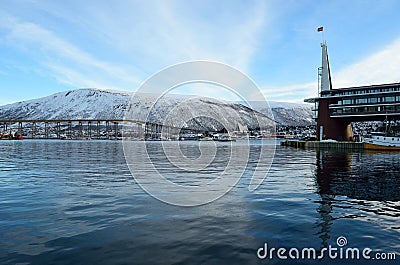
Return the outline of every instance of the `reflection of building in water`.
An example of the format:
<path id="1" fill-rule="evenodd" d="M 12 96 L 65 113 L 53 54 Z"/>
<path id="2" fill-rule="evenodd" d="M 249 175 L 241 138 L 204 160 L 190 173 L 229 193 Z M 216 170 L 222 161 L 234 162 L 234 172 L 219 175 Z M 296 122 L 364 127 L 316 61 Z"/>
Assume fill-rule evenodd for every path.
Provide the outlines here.
<path id="1" fill-rule="evenodd" d="M 331 191 L 331 184 L 334 179 L 336 175 L 336 171 L 332 169 L 339 169 L 344 172 L 349 171 L 351 163 L 351 154 L 347 153 L 337 153 L 318 151 L 317 156 L 316 180 L 318 185 L 318 192 L 321 197 L 321 201 L 320 205 L 317 210 L 320 215 L 320 222 L 317 224 L 320 228 L 319 237 L 321 238 L 323 247 L 327 247 L 329 243 L 327 243 L 330 238 L 330 226 L 334 219 L 332 216 L 332 211 L 333 209 L 332 202 L 336 194 Z"/>
<path id="2" fill-rule="evenodd" d="M 362 153 L 357 154 L 324 152 L 317 152 L 317 180 L 320 194 L 340 195 L 355 199 L 375 201 L 400 201 L 400 178 L 398 177 L 400 173 L 400 161 L 397 154 L 391 153 Z"/>
<path id="3" fill-rule="evenodd" d="M 317 151 L 316 181 L 321 199 L 321 203 L 317 210 L 320 215 L 320 221 L 318 225 L 320 228 L 319 237 L 321 238 L 323 247 L 327 247 L 327 241 L 330 237 L 330 227 L 335 219 L 332 214 L 336 196 L 344 196 L 357 200 L 354 202 L 358 204 L 358 200 L 383 202 L 390 201 L 400 201 L 400 165 L 400 161 L 397 154 L 391 153 L 346 153 L 323 151 Z M 384 212 L 375 214 L 385 214 Z M 344 217 L 335 217 L 339 219 Z"/>

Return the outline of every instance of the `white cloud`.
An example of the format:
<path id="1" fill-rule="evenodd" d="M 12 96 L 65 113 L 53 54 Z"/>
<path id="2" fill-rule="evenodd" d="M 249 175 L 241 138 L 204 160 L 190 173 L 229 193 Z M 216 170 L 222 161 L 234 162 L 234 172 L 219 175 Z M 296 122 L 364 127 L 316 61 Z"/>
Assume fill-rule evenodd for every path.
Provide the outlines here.
<path id="1" fill-rule="evenodd" d="M 378 84 L 400 82 L 400 37 L 379 51 L 351 65 L 340 70 L 336 73 L 332 73 L 333 89 L 337 88 Z M 304 99 L 318 96 L 317 95 L 317 81 L 308 83 L 279 87 L 263 88 L 263 92 L 266 96 L 268 100 L 274 100 L 301 103 Z"/>
<path id="2" fill-rule="evenodd" d="M 356 86 L 377 84 L 397 82 L 400 82 L 400 37 L 385 47 L 381 50 L 360 61 L 340 70 L 338 73 L 333 75 L 333 84 L 335 88 L 341 87 Z"/>
<path id="3" fill-rule="evenodd" d="M 205 3 L 201 5 L 195 3 L 183 2 L 178 3 L 171 1 L 162 1 L 149 6 L 150 14 L 139 14 L 151 27 L 151 36 L 141 28 L 136 28 L 139 32 L 139 36 L 145 36 L 144 41 L 134 44 L 146 53 L 162 61 L 168 64 L 174 64 L 182 61 L 193 60 L 212 60 L 226 63 L 242 69 L 246 70 L 254 54 L 261 31 L 267 21 L 266 8 L 264 2 L 257 2 L 253 5 L 248 5 L 243 9 L 221 2 Z M 118 28 L 117 24 L 112 28 Z M 197 8 L 203 9 L 198 12 Z"/>
<path id="4" fill-rule="evenodd" d="M 304 99 L 308 98 L 317 97 L 317 91 L 318 87 L 317 82 L 307 82 L 309 83 L 298 84 L 286 86 L 278 87 L 263 87 L 262 91 L 265 96 L 267 100 L 276 101 L 283 101 L 297 103 L 303 103 Z"/>
<path id="5" fill-rule="evenodd" d="M 7 24 L 2 24 L 3 28 L 7 28 L 8 32 L 5 37 L 8 43 L 22 49 L 36 57 L 42 65 L 47 66 L 50 70 L 55 71 L 51 75 L 59 77 L 60 81 L 79 87 L 89 83 L 97 86 L 102 82 L 99 80 L 108 78 L 108 83 L 120 79 L 133 84 L 139 84 L 139 80 L 133 76 L 129 70 L 100 60 L 94 57 L 90 54 L 80 49 L 71 43 L 64 40 L 52 32 L 34 23 L 22 22 L 8 15 Z M 101 79 L 95 79 L 93 75 L 101 76 Z M 78 80 L 71 77 L 81 76 Z"/>
<path id="6" fill-rule="evenodd" d="M 267 9 L 264 2 L 256 2 L 252 5 L 245 5 L 240 11 L 237 6 L 224 3 L 206 4 L 165 1 L 145 3 L 117 2 L 111 6 L 106 2 L 98 2 L 94 5 L 66 5 L 61 2 L 54 3 L 54 1 L 33 3 L 28 16 L 21 14 L 24 20 L 1 11 L 0 28 L 6 29 L 5 38 L 10 46 L 22 50 L 31 56 L 48 70 L 48 74 L 63 83 L 78 87 L 87 86 L 107 86 L 129 89 L 135 88 L 150 75 L 169 65 L 190 60 L 210 60 L 223 62 L 234 66 L 243 71 L 247 71 L 258 46 L 262 31 L 267 21 Z M 38 10 L 54 20 L 49 25 L 36 18 Z M 79 36 L 84 36 L 84 40 L 71 36 L 69 32 L 79 30 Z M 93 42 L 93 48 L 81 44 L 85 42 Z M 204 9 L 201 13 L 197 12 L 196 5 Z M 200 17 L 206 15 L 210 15 L 210 19 Z"/>

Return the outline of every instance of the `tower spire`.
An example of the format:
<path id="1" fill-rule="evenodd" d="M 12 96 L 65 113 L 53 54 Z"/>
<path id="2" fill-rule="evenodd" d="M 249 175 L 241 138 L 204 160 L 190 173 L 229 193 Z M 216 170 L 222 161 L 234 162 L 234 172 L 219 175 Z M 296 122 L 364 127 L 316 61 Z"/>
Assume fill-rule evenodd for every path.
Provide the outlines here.
<path id="1" fill-rule="evenodd" d="M 326 41 L 321 42 L 322 54 L 322 64 L 320 70 L 320 76 L 321 80 L 320 85 L 320 91 L 324 91 L 331 90 L 332 88 L 331 74 L 330 69 L 328 53 Z"/>
<path id="2" fill-rule="evenodd" d="M 320 26 L 322 27 L 318 27 L 317 32 L 321 32 L 322 34 L 322 40 L 321 44 L 322 52 L 322 62 L 321 66 L 318 70 L 318 88 L 319 92 L 324 91 L 331 90 L 332 88 L 331 76 L 330 69 L 326 40 L 324 40 L 324 34 L 323 36 L 324 27 Z"/>

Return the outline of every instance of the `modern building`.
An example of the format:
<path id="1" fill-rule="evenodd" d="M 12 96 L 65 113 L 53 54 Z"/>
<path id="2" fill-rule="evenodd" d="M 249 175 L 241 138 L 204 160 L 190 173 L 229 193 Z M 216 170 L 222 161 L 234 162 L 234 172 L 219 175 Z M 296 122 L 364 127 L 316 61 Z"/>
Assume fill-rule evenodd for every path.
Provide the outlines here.
<path id="1" fill-rule="evenodd" d="M 306 102 L 315 104 L 315 118 L 317 122 L 317 136 L 318 140 L 331 139 L 337 140 L 352 141 L 353 137 L 351 122 L 362 121 L 382 121 L 386 119 L 393 120 L 400 119 L 400 83 L 385 84 L 377 85 L 332 89 L 332 85 L 328 54 L 326 42 L 321 44 L 322 50 L 322 65 L 318 70 L 318 83 L 319 93 L 318 97 L 304 100 Z"/>

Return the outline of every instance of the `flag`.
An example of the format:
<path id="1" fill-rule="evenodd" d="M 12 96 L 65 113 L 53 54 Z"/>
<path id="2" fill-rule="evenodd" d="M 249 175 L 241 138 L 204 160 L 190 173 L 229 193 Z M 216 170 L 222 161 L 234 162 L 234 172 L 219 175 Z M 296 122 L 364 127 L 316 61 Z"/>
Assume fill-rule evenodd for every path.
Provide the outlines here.
<path id="1" fill-rule="evenodd" d="M 322 32 L 323 31 L 323 27 L 318 27 L 317 32 Z"/>

